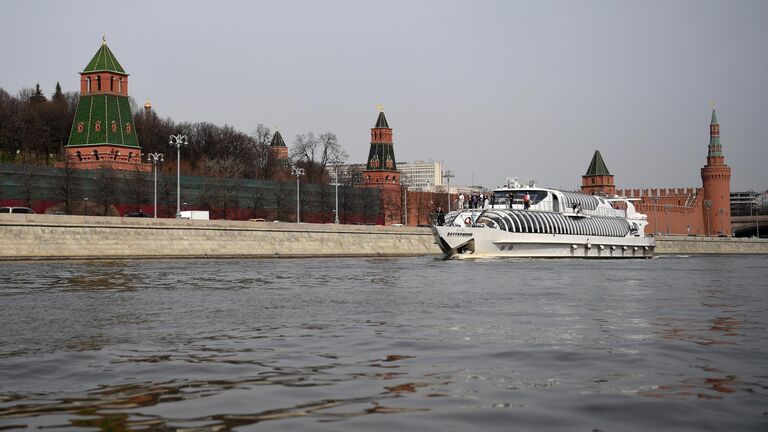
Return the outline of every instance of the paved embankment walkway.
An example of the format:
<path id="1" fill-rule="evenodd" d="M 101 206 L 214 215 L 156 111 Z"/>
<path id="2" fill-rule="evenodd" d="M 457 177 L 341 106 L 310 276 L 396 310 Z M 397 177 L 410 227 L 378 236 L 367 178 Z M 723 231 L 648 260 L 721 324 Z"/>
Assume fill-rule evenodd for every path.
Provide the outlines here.
<path id="1" fill-rule="evenodd" d="M 65 259 L 177 257 L 275 257 L 337 256 L 399 256 L 433 254 L 440 253 L 428 228 L 392 227 L 353 225 L 280 223 L 243 221 L 152 219 L 110 217 L 0 214 L 0 260 L 27 259 Z"/>
<path id="2" fill-rule="evenodd" d="M 210 221 L 194 220 L 124 218 L 116 217 L 2 214 L 0 218 L 0 260 L 126 258 L 271 257 L 348 256 L 401 256 L 435 254 L 441 254 L 428 228 L 394 227 L 323 224 L 305 224 L 214 220 Z M 730 238 L 679 236 L 659 236 L 655 254 L 768 254 L 768 239 Z"/>

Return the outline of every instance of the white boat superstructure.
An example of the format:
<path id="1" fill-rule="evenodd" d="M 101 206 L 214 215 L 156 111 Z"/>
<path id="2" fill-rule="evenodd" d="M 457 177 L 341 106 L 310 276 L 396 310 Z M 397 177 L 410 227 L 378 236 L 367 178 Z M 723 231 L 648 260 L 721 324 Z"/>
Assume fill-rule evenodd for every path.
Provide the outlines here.
<path id="1" fill-rule="evenodd" d="M 645 235 L 647 216 L 637 212 L 630 199 L 619 197 L 602 197 L 533 186 L 527 187 L 513 186 L 496 189 L 488 204 L 479 208 L 459 209 L 446 214 L 444 224 L 432 227 L 437 244 L 448 257 L 559 257 L 608 258 L 651 258 L 655 247 L 655 238 Z"/>

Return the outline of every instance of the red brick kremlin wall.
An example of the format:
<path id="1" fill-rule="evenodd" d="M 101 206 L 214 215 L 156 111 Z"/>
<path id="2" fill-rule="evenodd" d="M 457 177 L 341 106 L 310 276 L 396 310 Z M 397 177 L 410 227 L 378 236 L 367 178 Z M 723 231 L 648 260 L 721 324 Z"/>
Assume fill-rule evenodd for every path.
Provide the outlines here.
<path id="1" fill-rule="evenodd" d="M 632 198 L 638 198 L 642 201 L 635 202 L 636 209 L 648 216 L 649 225 L 646 229 L 646 233 L 676 234 L 707 235 L 707 230 L 703 208 L 703 188 L 651 188 L 649 189 L 617 189 L 617 195 Z M 711 235 L 718 235 L 713 219 L 710 226 Z M 653 197 L 658 197 L 657 201 L 653 202 Z"/>

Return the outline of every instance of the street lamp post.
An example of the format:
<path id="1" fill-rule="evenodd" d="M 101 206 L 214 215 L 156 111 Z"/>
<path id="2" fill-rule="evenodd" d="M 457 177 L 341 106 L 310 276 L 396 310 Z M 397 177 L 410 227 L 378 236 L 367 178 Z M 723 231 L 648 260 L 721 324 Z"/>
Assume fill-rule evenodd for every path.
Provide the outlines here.
<path id="1" fill-rule="evenodd" d="M 651 197 L 651 201 L 653 202 L 654 206 L 654 221 L 655 225 L 654 232 L 654 236 L 658 234 L 658 222 L 657 211 L 659 196 L 655 195 Z"/>
<path id="2" fill-rule="evenodd" d="M 450 179 L 455 175 L 449 170 L 445 171 L 442 175 L 447 181 L 447 198 L 448 196 L 447 212 L 450 212 L 451 203 L 450 188 Z"/>
<path id="3" fill-rule="evenodd" d="M 293 166 L 292 169 L 292 174 L 296 176 L 297 191 L 296 200 L 296 223 L 300 223 L 300 201 L 299 180 L 300 176 L 304 175 L 304 169 L 299 167 Z"/>
<path id="4" fill-rule="evenodd" d="M 671 210 L 671 205 L 669 204 L 665 204 L 664 207 L 666 215 L 667 228 L 666 229 L 666 235 L 669 236 L 670 232 L 669 213 L 670 208 Z"/>
<path id="5" fill-rule="evenodd" d="M 706 210 L 707 228 L 707 236 L 711 236 L 710 221 L 710 210 L 712 206 L 712 201 L 708 199 L 704 200 L 703 204 Z"/>
<path id="6" fill-rule="evenodd" d="M 177 148 L 177 206 L 176 217 L 177 219 L 181 217 L 180 206 L 180 148 L 189 144 L 188 139 L 186 135 L 179 134 L 177 135 L 171 135 L 169 141 L 169 145 Z"/>
<path id="7" fill-rule="evenodd" d="M 338 193 L 338 188 L 339 184 L 338 177 L 338 165 L 334 165 L 335 183 L 334 182 L 335 190 L 335 216 L 334 223 L 336 224 L 340 224 L 339 216 Z"/>
<path id="8" fill-rule="evenodd" d="M 85 214 L 87 217 L 88 213 L 88 198 L 86 197 L 84 197 L 85 205 Z"/>
<path id="9" fill-rule="evenodd" d="M 161 153 L 148 153 L 147 156 L 148 160 L 153 163 L 154 179 L 154 218 L 157 218 L 157 163 L 164 161 L 163 157 L 165 156 Z"/>
<path id="10" fill-rule="evenodd" d="M 408 186 L 407 184 L 403 184 L 404 190 L 404 225 L 408 227 L 408 196 L 407 194 L 408 190 Z"/>
<path id="11" fill-rule="evenodd" d="M 723 221 L 723 216 L 724 210 L 723 208 L 719 208 L 720 220 L 720 227 L 719 234 L 723 235 L 727 234 L 724 232 Z"/>

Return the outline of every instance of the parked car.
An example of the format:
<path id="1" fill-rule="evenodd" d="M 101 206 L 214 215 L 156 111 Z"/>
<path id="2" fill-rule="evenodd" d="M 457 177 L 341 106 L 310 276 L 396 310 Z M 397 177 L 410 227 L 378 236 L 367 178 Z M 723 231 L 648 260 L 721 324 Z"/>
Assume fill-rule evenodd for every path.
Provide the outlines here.
<path id="1" fill-rule="evenodd" d="M 28 207 L 0 207 L 0 213 L 7 213 L 28 214 L 35 214 L 34 210 Z"/>
<path id="2" fill-rule="evenodd" d="M 145 213 L 141 210 L 137 212 L 128 213 L 123 216 L 126 217 L 133 217 L 146 218 L 150 218 L 153 216 L 150 214 Z"/>

